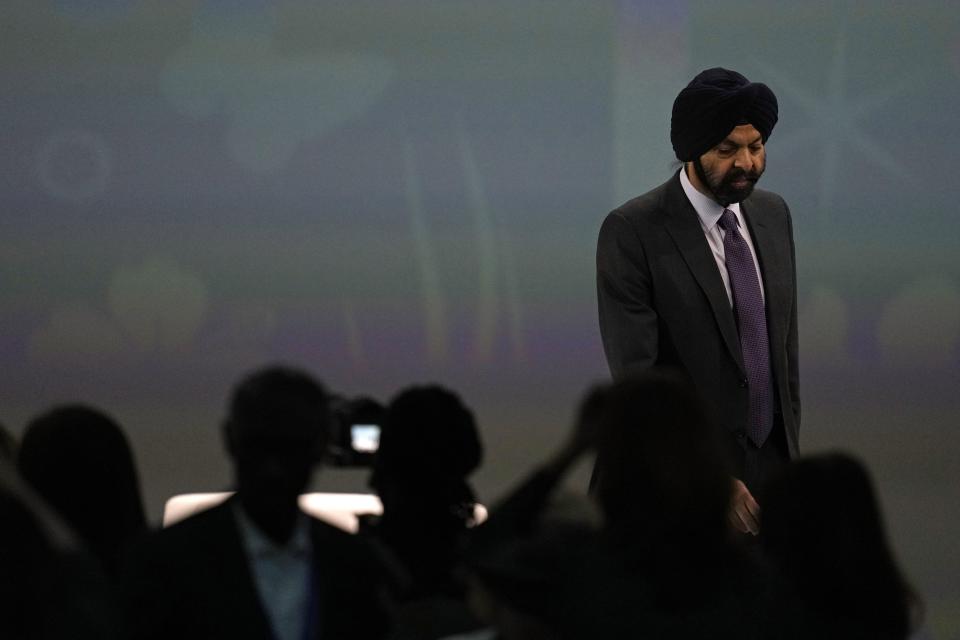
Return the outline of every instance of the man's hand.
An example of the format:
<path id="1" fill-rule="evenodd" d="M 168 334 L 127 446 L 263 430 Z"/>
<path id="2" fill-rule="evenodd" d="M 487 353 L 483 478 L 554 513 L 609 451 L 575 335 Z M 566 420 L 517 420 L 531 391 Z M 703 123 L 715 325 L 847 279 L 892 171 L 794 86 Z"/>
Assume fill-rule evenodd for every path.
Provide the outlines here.
<path id="1" fill-rule="evenodd" d="M 759 534 L 760 507 L 750 492 L 741 480 L 734 478 L 730 509 L 728 513 L 728 521 L 733 528 L 738 531 L 755 535 Z"/>

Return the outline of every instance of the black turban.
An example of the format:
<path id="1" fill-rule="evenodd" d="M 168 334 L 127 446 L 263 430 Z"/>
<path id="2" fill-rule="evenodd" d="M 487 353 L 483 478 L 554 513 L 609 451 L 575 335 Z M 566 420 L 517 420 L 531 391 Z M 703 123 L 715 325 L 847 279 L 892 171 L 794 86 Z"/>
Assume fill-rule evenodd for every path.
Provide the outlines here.
<path id="1" fill-rule="evenodd" d="M 778 104 L 773 92 L 764 84 L 751 82 L 737 72 L 717 67 L 701 72 L 681 91 L 674 102 L 671 121 L 671 142 L 678 159 L 685 162 L 695 160 L 719 143 L 738 125 L 751 124 L 758 130 L 765 143 L 778 119 Z"/>

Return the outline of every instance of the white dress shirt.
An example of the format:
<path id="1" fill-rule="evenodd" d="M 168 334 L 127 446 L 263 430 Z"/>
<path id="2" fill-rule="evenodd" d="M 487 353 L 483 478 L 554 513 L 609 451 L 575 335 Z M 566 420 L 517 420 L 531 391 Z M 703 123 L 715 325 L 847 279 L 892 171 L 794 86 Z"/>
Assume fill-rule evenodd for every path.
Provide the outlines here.
<path id="1" fill-rule="evenodd" d="M 725 254 L 723 242 L 726 233 L 718 224 L 724 209 L 724 207 L 700 192 L 693 186 L 686 173 L 685 167 L 680 169 L 680 179 L 683 189 L 698 215 L 700 223 L 717 265 L 732 308 L 733 306 L 733 297 L 725 261 Z M 744 238 L 752 256 L 761 290 L 761 295 L 765 298 L 765 293 L 762 275 L 749 229 L 741 213 L 739 203 L 733 203 L 725 207 L 733 212 L 738 222 L 740 235 Z"/>

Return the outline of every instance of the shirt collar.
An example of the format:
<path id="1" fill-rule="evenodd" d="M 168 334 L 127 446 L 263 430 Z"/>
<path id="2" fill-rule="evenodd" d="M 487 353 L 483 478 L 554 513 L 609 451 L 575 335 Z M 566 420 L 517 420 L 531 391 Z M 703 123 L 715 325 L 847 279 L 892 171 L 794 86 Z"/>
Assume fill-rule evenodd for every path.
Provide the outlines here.
<path id="1" fill-rule="evenodd" d="M 308 556 L 312 550 L 308 518 L 302 513 L 298 514 L 291 537 L 283 546 L 278 545 L 261 531 L 253 521 L 247 516 L 239 502 L 235 501 L 233 505 L 234 513 L 245 549 L 251 558 L 269 556 L 284 553 L 295 556 Z"/>
<path id="2" fill-rule="evenodd" d="M 696 211 L 704 231 L 710 231 L 717 225 L 725 208 L 731 210 L 735 215 L 742 229 L 743 225 L 739 203 L 732 203 L 726 207 L 724 207 L 699 191 L 694 187 L 688 177 L 684 166 L 680 168 L 679 174 L 681 185 L 688 199 Z"/>

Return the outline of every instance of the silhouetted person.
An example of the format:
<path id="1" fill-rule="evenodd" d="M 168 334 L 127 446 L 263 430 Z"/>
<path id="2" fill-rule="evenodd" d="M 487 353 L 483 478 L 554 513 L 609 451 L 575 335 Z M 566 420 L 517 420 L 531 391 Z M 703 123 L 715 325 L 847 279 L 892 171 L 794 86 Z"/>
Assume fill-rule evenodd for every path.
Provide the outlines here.
<path id="1" fill-rule="evenodd" d="M 489 553 L 475 563 L 477 579 L 520 613 L 540 619 L 557 637 L 744 638 L 768 637 L 773 610 L 764 569 L 754 565 L 733 539 L 727 518 L 733 481 L 714 426 L 710 424 L 690 383 L 678 373 L 650 370 L 625 376 L 607 389 L 593 392 L 583 406 L 577 427 L 565 446 L 507 501 L 509 513 L 521 513 L 514 501 L 517 495 L 547 495 L 543 488 L 531 492 L 531 487 L 550 476 L 558 483 L 564 472 L 594 445 L 602 462 L 593 493 L 604 519 L 598 532 L 585 525 L 561 527 L 544 524 L 528 538 L 504 544 L 499 553 Z M 492 527 L 500 514 L 499 508 L 489 518 Z M 525 510 L 536 510 L 536 502 L 528 500 Z"/>
<path id="2" fill-rule="evenodd" d="M 133 454 L 121 427 L 111 418 L 97 409 L 81 405 L 67 405 L 52 409 L 31 421 L 24 433 L 18 455 L 18 467 L 22 476 L 48 504 L 60 514 L 101 564 L 106 575 L 116 576 L 121 558 L 131 543 L 146 532 L 147 526 Z"/>
<path id="3" fill-rule="evenodd" d="M 279 640 L 309 638 L 378 638 L 387 630 L 387 622 L 380 604 L 378 576 L 372 555 L 363 540 L 300 512 L 297 498 L 304 489 L 327 441 L 328 416 L 327 395 L 321 385 L 304 372 L 280 367 L 261 369 L 243 380 L 234 391 L 223 430 L 224 441 L 233 465 L 236 495 L 224 503 L 159 532 L 136 552 L 126 581 L 128 617 L 132 636 L 158 638 L 275 638 Z"/>
<path id="4" fill-rule="evenodd" d="M 66 638 L 101 640 L 119 637 L 119 618 L 113 594 L 95 559 L 86 551 L 63 520 L 15 473 L 10 460 L 0 457 L 0 638 L 48 640 Z"/>
<path id="5" fill-rule="evenodd" d="M 389 405 L 369 483 L 383 503 L 383 516 L 364 520 L 364 531 L 380 540 L 400 561 L 412 581 L 399 597 L 407 599 L 436 594 L 460 595 L 461 589 L 451 575 L 463 534 L 472 523 L 476 497 L 466 478 L 481 464 L 482 448 L 473 415 L 456 394 L 439 386 L 425 386 L 406 389 L 397 395 Z"/>
<path id="6" fill-rule="evenodd" d="M 761 538 L 763 548 L 796 592 L 788 601 L 798 604 L 793 613 L 795 638 L 902 640 L 908 637 L 919 603 L 898 567 L 887 540 L 879 505 L 868 473 L 862 464 L 848 455 L 836 453 L 805 458 L 793 463 L 774 479 L 766 495 Z"/>
<path id="7" fill-rule="evenodd" d="M 361 533 L 375 541 L 392 570 L 391 596 L 395 603 L 395 628 L 391 636 L 395 640 L 436 638 L 476 628 L 481 624 L 470 612 L 464 600 L 463 586 L 454 574 L 461 557 L 463 536 L 473 522 L 476 499 L 467 479 L 482 461 L 482 446 L 472 413 L 454 392 L 439 386 L 416 386 L 400 391 L 386 410 L 369 483 L 382 501 L 382 516 L 361 517 Z"/>

